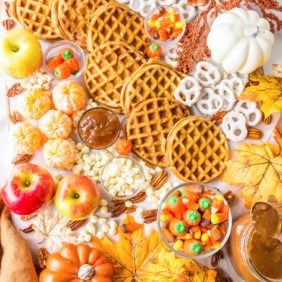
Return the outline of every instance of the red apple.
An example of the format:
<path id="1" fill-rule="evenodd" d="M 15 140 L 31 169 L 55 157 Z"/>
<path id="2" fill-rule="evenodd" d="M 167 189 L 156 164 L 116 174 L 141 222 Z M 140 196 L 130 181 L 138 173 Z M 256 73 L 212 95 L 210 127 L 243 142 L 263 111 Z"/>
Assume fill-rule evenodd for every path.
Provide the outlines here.
<path id="1" fill-rule="evenodd" d="M 55 205 L 60 214 L 67 218 L 71 220 L 79 220 L 84 219 L 90 216 L 97 209 L 99 201 L 100 196 L 100 192 L 96 184 L 90 177 L 80 174 L 72 174 L 65 177 L 58 185 L 55 196 Z"/>
<path id="2" fill-rule="evenodd" d="M 1 190 L 1 195 L 4 202 L 8 209 L 13 212 L 20 215 L 28 215 L 33 213 L 46 204 L 49 203 L 53 196 L 55 191 L 55 183 L 50 173 L 45 169 L 37 165 L 27 163 L 29 164 L 24 164 L 18 165 L 14 168 L 9 178 L 4 185 Z"/>

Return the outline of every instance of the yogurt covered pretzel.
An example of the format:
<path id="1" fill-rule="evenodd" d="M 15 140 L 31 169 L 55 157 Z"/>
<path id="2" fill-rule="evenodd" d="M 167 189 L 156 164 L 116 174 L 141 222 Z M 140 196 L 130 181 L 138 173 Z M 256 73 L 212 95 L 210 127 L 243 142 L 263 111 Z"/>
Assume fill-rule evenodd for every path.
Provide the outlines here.
<path id="1" fill-rule="evenodd" d="M 233 91 L 237 98 L 243 91 L 245 86 L 245 85 L 242 79 L 238 77 L 234 77 L 229 79 L 224 79 L 218 84 L 220 85 L 224 85 L 228 87 L 233 90 Z"/>
<path id="2" fill-rule="evenodd" d="M 205 88 L 201 90 L 203 91 L 201 99 L 197 102 L 197 107 L 200 112 L 205 115 L 213 115 L 220 111 L 223 105 L 223 98 L 217 94 L 215 92 L 212 88 Z"/>
<path id="3" fill-rule="evenodd" d="M 228 111 L 229 111 L 232 109 L 236 102 L 236 99 L 233 90 L 227 86 L 223 84 L 219 84 L 215 87 L 215 91 L 221 98 L 222 96 L 223 101 L 223 105 L 221 110 Z"/>
<path id="4" fill-rule="evenodd" d="M 146 17 L 150 11 L 156 7 L 157 7 L 157 0 L 141 0 L 143 1 L 137 0 L 118 0 L 121 1 L 125 1 L 122 3 L 128 3 L 129 1 L 129 7 L 133 10 L 139 13 L 141 16 Z M 126 1 L 128 2 L 125 2 Z"/>
<path id="5" fill-rule="evenodd" d="M 176 45 L 171 45 L 166 47 L 165 46 L 164 53 L 164 58 L 166 62 L 167 63 L 171 65 L 172 67 L 176 67 L 177 65 L 177 59 L 178 57 L 177 52 L 178 46 Z"/>
<path id="6" fill-rule="evenodd" d="M 262 115 L 261 111 L 257 108 L 257 106 L 255 102 L 246 101 L 242 100 L 237 103 L 234 109 L 235 112 L 241 113 L 245 116 L 247 124 L 247 125 L 251 126 L 255 126 L 261 121 Z"/>
<path id="7" fill-rule="evenodd" d="M 246 122 L 247 124 L 247 121 L 245 117 L 242 113 L 234 112 L 236 111 L 232 111 L 228 113 L 223 117 L 223 120 L 221 125 L 223 132 L 228 139 L 233 141 L 235 142 L 239 142 L 243 140 L 247 137 L 248 132 Z"/>
<path id="8" fill-rule="evenodd" d="M 212 64 L 208 62 L 202 61 L 203 62 L 199 62 L 196 66 L 194 77 L 199 81 L 202 86 L 206 87 L 210 87 L 214 86 L 220 81 L 221 77 L 221 76 L 220 72 L 218 68 Z"/>
<path id="9" fill-rule="evenodd" d="M 179 102 L 185 105 L 190 107 L 197 102 L 198 102 L 201 97 L 201 88 L 198 82 L 195 78 L 191 76 L 186 76 L 180 83 L 179 87 L 175 90 L 174 95 L 175 99 Z"/>
<path id="10" fill-rule="evenodd" d="M 197 12 L 196 8 L 190 5 L 187 5 L 187 0 L 177 0 L 179 1 L 175 4 L 173 6 L 179 9 L 180 12 L 183 16 L 186 22 L 190 22 L 191 21 L 196 17 L 197 13 Z"/>

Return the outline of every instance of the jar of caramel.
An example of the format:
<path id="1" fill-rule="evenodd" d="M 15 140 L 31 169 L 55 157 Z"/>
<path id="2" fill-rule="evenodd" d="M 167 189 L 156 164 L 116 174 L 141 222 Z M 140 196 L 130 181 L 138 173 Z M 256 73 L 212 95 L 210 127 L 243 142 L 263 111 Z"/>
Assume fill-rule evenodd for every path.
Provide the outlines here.
<path id="1" fill-rule="evenodd" d="M 251 282 L 259 282 L 268 281 L 275 282 L 282 281 L 282 245 L 281 241 L 275 238 L 275 234 L 273 232 L 274 225 L 280 223 L 280 227 L 281 229 L 282 212 L 281 207 L 276 206 L 277 213 L 278 217 L 275 220 L 273 212 L 271 209 L 266 208 L 262 211 L 257 211 L 258 214 L 247 214 L 238 219 L 233 225 L 228 248 L 229 257 L 237 273 L 244 281 Z M 258 219 L 258 222 L 254 221 L 254 217 Z"/>

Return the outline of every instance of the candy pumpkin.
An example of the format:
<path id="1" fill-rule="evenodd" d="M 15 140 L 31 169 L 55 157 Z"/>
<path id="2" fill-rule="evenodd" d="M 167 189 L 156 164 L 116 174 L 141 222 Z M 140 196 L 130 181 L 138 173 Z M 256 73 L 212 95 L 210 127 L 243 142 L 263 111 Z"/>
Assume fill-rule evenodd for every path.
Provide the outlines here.
<path id="1" fill-rule="evenodd" d="M 52 97 L 53 95 L 53 101 L 56 109 L 65 113 L 68 115 L 71 115 L 84 107 L 86 98 L 84 90 L 81 85 L 80 85 L 74 81 L 63 81 L 58 84 L 53 90 Z"/>
<path id="2" fill-rule="evenodd" d="M 39 278 L 39 282 L 107 282 L 111 282 L 113 273 L 113 267 L 102 252 L 85 244 L 80 244 L 76 245 L 72 244 L 65 244 L 60 250 L 60 251 L 49 256 L 47 261 L 45 270 L 41 273 Z"/>

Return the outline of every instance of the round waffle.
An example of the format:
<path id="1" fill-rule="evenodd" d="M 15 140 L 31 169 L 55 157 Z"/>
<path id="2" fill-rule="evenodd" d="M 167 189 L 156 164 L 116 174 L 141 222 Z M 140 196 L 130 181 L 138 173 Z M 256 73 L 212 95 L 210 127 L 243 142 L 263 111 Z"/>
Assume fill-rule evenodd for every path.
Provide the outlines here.
<path id="1" fill-rule="evenodd" d="M 173 99 L 174 92 L 179 85 L 184 75 L 176 71 L 175 69 L 163 62 L 155 59 L 148 62 L 144 64 L 129 78 L 124 86 L 123 85 L 121 96 L 121 101 L 124 112 L 128 115 L 140 101 L 151 98 L 164 97 L 169 99 Z"/>
<path id="2" fill-rule="evenodd" d="M 133 146 L 133 152 L 146 162 L 152 165 L 163 167 L 167 167 L 167 162 L 165 157 L 166 141 L 167 136 L 170 130 L 178 120 L 189 115 L 189 110 L 173 100 L 164 98 L 150 98 L 152 99 L 145 100 L 139 103 L 131 113 L 126 124 L 126 138 L 131 141 Z"/>
<path id="3" fill-rule="evenodd" d="M 105 0 L 95 0 L 91 1 L 87 0 L 79 0 L 81 1 L 73 0 L 53 0 L 52 7 L 52 21 L 54 26 L 56 26 L 61 36 L 65 39 L 75 42 L 83 48 L 86 49 L 86 43 L 87 33 L 89 26 L 90 15 L 97 9 L 98 5 L 102 5 L 108 2 Z"/>
<path id="4" fill-rule="evenodd" d="M 146 47 L 148 44 L 148 39 L 145 33 L 143 20 L 142 17 L 130 9 L 125 5 L 121 4 L 117 2 L 112 2 L 101 6 L 95 11 L 91 17 L 91 21 L 90 26 L 88 30 L 87 43 L 87 47 L 88 51 L 92 51 L 96 48 L 108 41 L 120 41 L 124 42 L 128 45 L 135 48 L 140 51 L 144 52 Z"/>
<path id="5" fill-rule="evenodd" d="M 55 40 L 60 37 L 56 29 L 52 24 L 51 15 L 51 0 L 43 0 L 39 1 L 35 0 L 14 0 L 11 7 L 12 14 L 21 25 L 26 29 L 34 33 L 34 35 L 41 39 L 46 40 Z"/>
<path id="6" fill-rule="evenodd" d="M 225 167 L 225 161 L 228 160 L 229 154 L 228 144 L 224 135 L 218 127 L 207 119 L 196 116 L 195 116 L 182 119 L 176 123 L 169 133 L 167 140 L 166 156 L 172 171 L 173 171 L 178 178 L 187 182 L 201 182 L 206 183 L 218 177 L 223 171 Z"/>
<path id="7" fill-rule="evenodd" d="M 145 62 L 145 60 L 142 53 L 128 46 L 122 42 L 109 42 L 96 49 L 87 57 L 84 75 L 85 83 L 89 93 L 96 102 L 116 112 L 122 112 L 122 108 L 120 102 L 120 94 L 124 81 L 137 69 Z"/>

